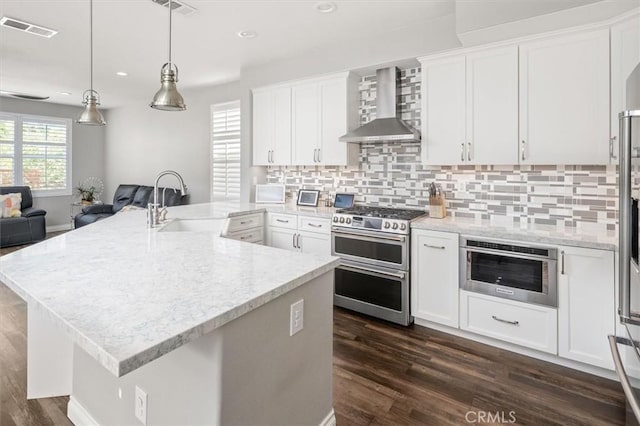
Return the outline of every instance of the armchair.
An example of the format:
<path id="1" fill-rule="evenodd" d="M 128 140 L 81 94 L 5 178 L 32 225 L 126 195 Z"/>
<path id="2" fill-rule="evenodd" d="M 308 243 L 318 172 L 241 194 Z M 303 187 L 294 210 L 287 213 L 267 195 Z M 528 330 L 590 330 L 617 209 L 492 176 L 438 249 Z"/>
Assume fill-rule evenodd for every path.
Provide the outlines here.
<path id="1" fill-rule="evenodd" d="M 47 211 L 33 207 L 33 199 L 30 187 L 26 186 L 12 186 L 8 187 L 0 187 L 0 194 L 21 193 L 22 197 L 21 206 L 21 217 L 0 218 L 0 247 L 6 247 L 30 243 L 46 239 L 46 222 L 45 217 Z"/>

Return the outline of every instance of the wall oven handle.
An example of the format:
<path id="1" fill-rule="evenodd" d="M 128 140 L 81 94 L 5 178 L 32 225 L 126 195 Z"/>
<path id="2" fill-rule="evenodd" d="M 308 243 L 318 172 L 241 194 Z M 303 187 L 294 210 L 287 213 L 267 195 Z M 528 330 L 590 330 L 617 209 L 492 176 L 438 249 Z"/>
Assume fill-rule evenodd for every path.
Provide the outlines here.
<path id="1" fill-rule="evenodd" d="M 378 240 L 388 240 L 402 242 L 406 242 L 406 236 L 397 236 L 383 235 L 377 234 L 374 236 L 369 234 L 365 234 L 356 232 L 352 232 L 336 231 L 334 227 L 333 234 L 346 236 L 353 237 L 363 237 Z"/>
<path id="2" fill-rule="evenodd" d="M 502 319 L 494 315 L 492 315 L 492 319 L 496 320 L 496 321 L 516 326 L 519 325 L 519 321 L 513 321 Z"/>
<path id="3" fill-rule="evenodd" d="M 379 269 L 368 267 L 362 267 L 349 264 L 343 264 L 339 267 L 349 269 L 355 269 L 360 271 L 377 273 L 383 275 L 395 277 L 400 279 L 404 279 L 406 275 L 404 272 L 397 273 L 385 271 Z"/>
<path id="4" fill-rule="evenodd" d="M 428 244 L 425 243 L 424 246 L 425 247 L 436 249 L 440 249 L 442 250 L 446 248 L 445 246 L 439 246 Z"/>
<path id="5" fill-rule="evenodd" d="M 608 338 L 616 372 L 619 378 L 625 395 L 631 407 L 636 419 L 640 419 L 640 405 L 636 397 L 624 368 L 617 345 L 617 342 L 624 343 L 624 340 L 620 339 L 613 335 L 609 335 Z"/>

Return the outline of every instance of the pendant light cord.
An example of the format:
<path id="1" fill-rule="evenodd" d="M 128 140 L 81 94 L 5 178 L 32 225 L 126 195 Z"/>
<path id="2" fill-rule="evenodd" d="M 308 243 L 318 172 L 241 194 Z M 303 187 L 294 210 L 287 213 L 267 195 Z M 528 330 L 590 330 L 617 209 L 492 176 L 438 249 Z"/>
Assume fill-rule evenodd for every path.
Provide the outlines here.
<path id="1" fill-rule="evenodd" d="M 93 0 L 90 0 L 90 87 L 92 94 L 93 92 Z"/>
<path id="2" fill-rule="evenodd" d="M 172 0 L 169 0 L 169 51 L 169 62 L 168 60 L 169 70 L 171 70 L 172 69 L 171 52 L 172 30 Z"/>

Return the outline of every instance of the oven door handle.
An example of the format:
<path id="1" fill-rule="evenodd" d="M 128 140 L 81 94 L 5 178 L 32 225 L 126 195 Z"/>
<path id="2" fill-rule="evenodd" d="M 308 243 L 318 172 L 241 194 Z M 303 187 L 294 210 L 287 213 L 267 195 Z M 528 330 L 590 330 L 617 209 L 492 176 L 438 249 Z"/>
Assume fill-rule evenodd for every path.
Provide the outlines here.
<path id="1" fill-rule="evenodd" d="M 352 232 L 339 231 L 333 230 L 333 234 L 338 235 L 342 235 L 352 237 L 357 237 L 361 239 L 366 239 L 372 241 L 383 240 L 387 240 L 401 242 L 406 242 L 406 236 L 398 236 L 378 235 L 376 232 L 376 235 L 366 234 L 362 233 Z"/>
<path id="2" fill-rule="evenodd" d="M 485 254 L 523 259 L 540 261 L 549 262 L 557 262 L 557 258 L 544 256 L 530 255 L 525 254 L 517 252 L 506 251 L 487 249 L 482 248 L 480 249 L 474 247 L 462 246 L 461 249 L 468 253 L 474 252 L 475 253 Z"/>
<path id="3" fill-rule="evenodd" d="M 367 272 L 371 272 L 383 275 L 395 277 L 400 279 L 404 279 L 406 275 L 404 272 L 399 272 L 397 273 L 385 271 L 379 269 L 368 267 L 363 267 L 357 266 L 350 264 L 342 264 L 338 267 L 345 269 L 354 269 L 360 271 Z"/>

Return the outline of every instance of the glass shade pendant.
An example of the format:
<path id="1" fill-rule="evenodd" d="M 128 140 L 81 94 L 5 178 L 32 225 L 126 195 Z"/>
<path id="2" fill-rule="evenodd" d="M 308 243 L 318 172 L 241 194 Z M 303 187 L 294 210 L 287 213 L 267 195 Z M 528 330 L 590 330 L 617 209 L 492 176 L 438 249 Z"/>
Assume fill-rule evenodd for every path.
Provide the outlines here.
<path id="1" fill-rule="evenodd" d="M 161 69 L 161 87 L 156 93 L 150 105 L 151 108 L 168 111 L 182 111 L 187 110 L 183 98 L 178 91 L 176 85 L 178 81 L 178 68 L 171 60 L 171 51 L 172 11 L 172 1 L 170 0 L 168 6 L 169 12 L 169 61 L 163 65 Z"/>
<path id="2" fill-rule="evenodd" d="M 106 122 L 97 107 L 100 103 L 100 98 L 98 92 L 93 89 L 93 0 L 90 0 L 90 89 L 85 91 L 83 94 L 83 101 L 84 109 L 76 121 L 78 124 L 85 125 L 102 126 L 106 124 Z"/>

